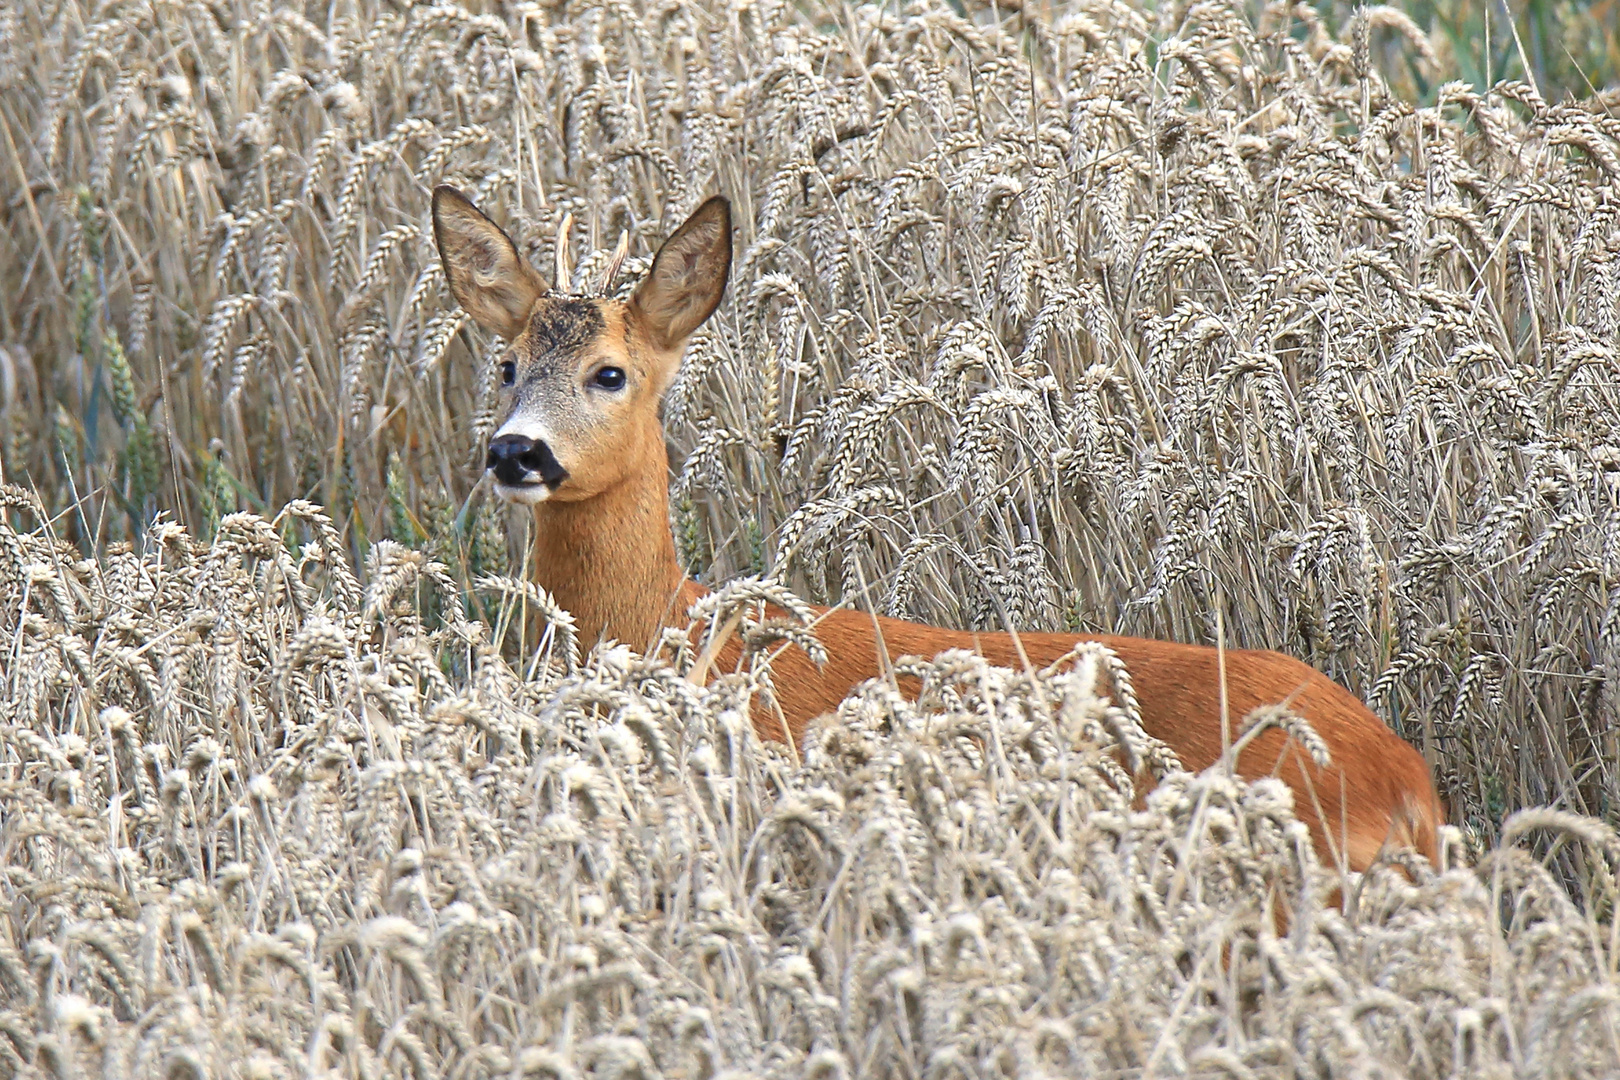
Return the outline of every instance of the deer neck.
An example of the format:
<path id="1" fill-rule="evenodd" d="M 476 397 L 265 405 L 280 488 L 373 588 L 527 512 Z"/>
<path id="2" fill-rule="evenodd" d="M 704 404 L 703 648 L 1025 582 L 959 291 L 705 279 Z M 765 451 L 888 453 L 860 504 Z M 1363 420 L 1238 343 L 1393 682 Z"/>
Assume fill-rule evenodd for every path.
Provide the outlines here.
<path id="1" fill-rule="evenodd" d="M 662 626 L 685 623 L 686 601 L 683 590 L 688 580 L 678 561 L 669 522 L 668 459 L 660 433 L 644 461 L 622 482 L 593 497 L 575 502 L 547 501 L 534 505 L 533 580 L 574 615 L 583 649 L 603 639 L 613 639 L 642 651 L 652 646 Z"/>

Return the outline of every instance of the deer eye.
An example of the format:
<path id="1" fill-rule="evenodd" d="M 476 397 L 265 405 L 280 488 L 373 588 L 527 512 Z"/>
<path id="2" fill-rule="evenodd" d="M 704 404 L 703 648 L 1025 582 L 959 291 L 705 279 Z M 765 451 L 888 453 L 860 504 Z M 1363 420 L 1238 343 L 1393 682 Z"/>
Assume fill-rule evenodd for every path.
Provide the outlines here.
<path id="1" fill-rule="evenodd" d="M 500 364 L 500 373 L 503 387 L 509 387 L 513 386 L 515 382 L 516 368 L 515 362 L 511 361 L 505 361 Z"/>
<path id="2" fill-rule="evenodd" d="M 626 373 L 622 369 L 610 366 L 598 370 L 593 378 L 594 385 L 609 391 L 618 391 L 623 389 L 627 381 Z"/>

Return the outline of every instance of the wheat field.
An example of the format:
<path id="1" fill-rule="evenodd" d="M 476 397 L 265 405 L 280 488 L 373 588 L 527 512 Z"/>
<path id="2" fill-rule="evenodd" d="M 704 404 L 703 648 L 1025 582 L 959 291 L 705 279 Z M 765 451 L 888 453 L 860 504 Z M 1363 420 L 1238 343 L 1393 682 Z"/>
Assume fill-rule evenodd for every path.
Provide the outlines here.
<path id="1" fill-rule="evenodd" d="M 0 24 L 0 1076 L 1608 1076 L 1620 1069 L 1620 839 L 1620 124 L 1602 102 L 1547 102 L 1532 84 L 1442 85 L 1429 106 L 1402 99 L 1382 72 L 1390 57 L 1446 75 L 1420 29 L 1394 8 L 1365 9 L 1338 40 L 1306 4 L 666 2 L 276 5 L 255 0 L 4 0 Z M 1442 867 L 1386 867 L 1348 883 L 1320 868 L 1278 785 L 1168 772 L 1142 808 L 1108 748 L 1136 740 L 1092 654 L 1067 673 L 1009 674 L 960 655 L 919 662 L 920 701 L 866 686 L 796 754 L 751 737 L 742 675 L 695 687 L 680 642 L 653 660 L 574 641 L 567 618 L 521 582 L 524 527 L 477 484 L 492 415 L 494 346 L 449 300 L 426 220 L 435 183 L 459 185 L 574 289 L 594 285 L 623 234 L 630 283 L 660 240 L 708 193 L 728 194 L 739 226 L 732 286 L 666 402 L 678 547 L 705 582 L 759 574 L 804 596 L 952 626 L 1116 632 L 1289 651 L 1348 684 L 1429 757 L 1452 812 Z M 524 640 L 529 607 L 548 612 L 540 640 Z"/>

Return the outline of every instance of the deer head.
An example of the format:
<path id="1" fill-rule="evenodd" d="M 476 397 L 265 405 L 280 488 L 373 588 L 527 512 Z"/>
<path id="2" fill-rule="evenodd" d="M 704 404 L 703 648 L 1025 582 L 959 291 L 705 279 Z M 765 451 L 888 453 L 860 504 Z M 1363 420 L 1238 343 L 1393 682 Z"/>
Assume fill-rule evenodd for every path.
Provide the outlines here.
<path id="1" fill-rule="evenodd" d="M 526 262 L 509 236 L 453 187 L 439 185 L 432 194 L 435 237 L 450 290 L 473 320 L 509 343 L 500 363 L 499 426 L 488 445 L 486 466 L 502 499 L 525 504 L 584 501 L 658 467 L 662 484 L 663 436 L 657 406 L 676 375 L 687 339 L 717 308 L 726 284 L 732 253 L 729 203 L 719 195 L 704 202 L 660 248 L 647 275 L 627 302 L 600 296 L 573 296 L 547 288 L 539 272 Z"/>

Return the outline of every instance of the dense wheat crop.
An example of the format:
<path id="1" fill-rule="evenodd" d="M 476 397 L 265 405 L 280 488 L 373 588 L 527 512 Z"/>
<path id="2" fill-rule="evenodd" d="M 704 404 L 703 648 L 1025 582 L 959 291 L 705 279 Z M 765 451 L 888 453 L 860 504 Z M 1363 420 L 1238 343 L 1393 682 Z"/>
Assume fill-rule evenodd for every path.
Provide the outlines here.
<path id="1" fill-rule="evenodd" d="M 1612 823 L 1620 806 L 1620 124 L 1599 107 L 1543 101 L 1530 85 L 1446 86 L 1422 109 L 1391 93 L 1373 58 L 1426 64 L 1427 43 L 1398 11 L 1370 8 L 1336 41 L 1306 7 L 1051 5 L 853 7 L 742 2 L 455 5 L 7 1 L 0 10 L 0 470 L 13 489 L 0 539 L 1 1069 L 116 1075 L 707 1075 L 730 1067 L 783 1075 L 1069 1074 L 1090 1071 L 1600 1075 L 1617 1067 Z M 655 244 L 707 192 L 731 195 L 740 227 L 731 295 L 696 344 L 667 404 L 682 555 L 707 580 L 766 573 L 808 595 L 952 625 L 1095 629 L 1284 649 L 1355 688 L 1431 758 L 1461 830 L 1439 877 L 1374 875 L 1348 915 L 1317 911 L 1320 884 L 1275 788 L 1179 777 L 1139 815 L 1098 747 L 1123 730 L 1085 674 L 1032 680 L 949 661 L 917 707 L 870 689 L 796 761 L 749 742 L 735 685 L 696 691 L 668 664 L 608 654 L 576 670 L 562 622 L 515 675 L 506 631 L 516 575 L 523 530 L 474 488 L 490 414 L 493 345 L 447 299 L 426 219 L 429 188 L 449 180 L 505 222 L 542 267 L 592 285 L 626 233 L 631 283 Z M 1307 914 L 1280 940 L 1265 910 L 1280 897 Z"/>
<path id="2" fill-rule="evenodd" d="M 1097 1075 L 1604 1076 L 1619 1066 L 1612 871 L 1620 840 L 1598 821 L 1539 809 L 1509 819 L 1501 846 L 1470 867 L 1451 828 L 1443 870 L 1376 868 L 1338 911 L 1283 785 L 1173 772 L 1133 811 L 1130 779 L 1105 748 L 1146 738 L 1116 707 L 1106 660 L 1090 653 L 1063 674 L 1019 676 L 961 653 L 914 665 L 925 689 L 915 704 L 875 682 L 814 730 L 797 757 L 757 742 L 745 715 L 749 678 L 729 675 L 700 689 L 682 676 L 692 650 L 649 661 L 617 648 L 578 660 L 562 619 L 525 679 L 453 601 L 424 622 L 422 599 L 456 600 L 445 566 L 388 540 L 372 547 L 361 586 L 326 516 L 297 502 L 275 520 L 228 514 L 206 547 L 171 523 L 153 530 L 147 549 L 89 561 L 43 532 L 0 527 L 0 602 L 7 643 L 0 840 L 5 862 L 0 938 L 0 1075 L 175 1077 L 1093 1076 Z M 1566 841 L 1593 869 L 1577 902 L 1521 844 L 1539 831 Z M 42 516 L 16 488 L 0 492 L 17 517 Z"/>

